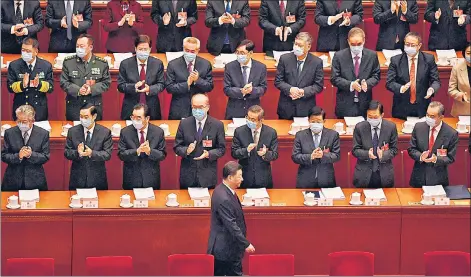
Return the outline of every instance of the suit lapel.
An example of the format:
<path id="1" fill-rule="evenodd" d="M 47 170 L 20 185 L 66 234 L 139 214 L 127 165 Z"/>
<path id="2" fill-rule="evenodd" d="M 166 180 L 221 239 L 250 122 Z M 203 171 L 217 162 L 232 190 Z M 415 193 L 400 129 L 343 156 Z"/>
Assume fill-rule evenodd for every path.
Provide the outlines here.
<path id="1" fill-rule="evenodd" d="M 196 123 L 196 119 L 192 116 L 191 115 L 190 132 L 190 133 L 194 134 L 194 139 L 190 142 L 192 143 L 195 139 L 196 141 L 197 132 Z"/>
<path id="2" fill-rule="evenodd" d="M 201 140 L 205 140 L 208 135 L 208 133 L 209 133 L 211 129 L 211 125 L 212 121 L 210 117 L 208 116 L 205 123 L 202 131 L 202 135 Z M 195 127 L 196 129 L 196 126 Z"/>
<path id="3" fill-rule="evenodd" d="M 140 143 L 138 135 L 138 131 L 137 129 L 133 127 L 132 129 L 133 131 L 132 140 L 135 144 L 135 146 L 137 149 L 140 145 Z"/>
<path id="4" fill-rule="evenodd" d="M 183 55 L 180 59 L 180 63 L 183 71 L 184 71 L 185 75 L 185 78 L 188 78 L 189 74 L 185 59 L 184 59 Z M 193 68 L 196 69 L 196 65 L 198 58 L 197 56 L 193 64 Z"/>
<path id="5" fill-rule="evenodd" d="M 311 152 L 315 149 L 315 147 L 314 140 L 312 131 L 310 129 L 306 129 L 306 136 L 307 136 L 306 140 L 308 144 L 309 148 L 310 146 Z"/>
<path id="6" fill-rule="evenodd" d="M 328 138 L 328 132 L 324 131 L 327 129 L 325 128 L 324 127 L 322 133 L 321 138 L 319 143 L 319 147 L 322 149 L 327 148 L 329 148 L 325 146 L 327 146 Z"/>
<path id="7" fill-rule="evenodd" d="M 79 132 L 79 144 L 83 142 L 85 145 L 85 137 L 84 132 L 84 128 L 81 124 L 79 126 L 81 127 L 78 128 Z"/>
<path id="8" fill-rule="evenodd" d="M 235 71 L 236 76 L 239 81 L 241 85 L 242 88 L 245 84 L 245 80 L 243 79 L 242 68 L 238 62 L 238 69 L 240 70 L 235 70 L 236 72 Z M 253 66 L 252 67 L 253 69 Z M 252 73 L 252 70 L 251 71 Z"/>
<path id="9" fill-rule="evenodd" d="M 426 70 L 424 56 L 420 51 L 417 60 L 417 67 L 416 82 L 416 86 L 419 84 L 422 77 L 426 72 Z"/>
<path id="10" fill-rule="evenodd" d="M 362 54 L 362 56 L 360 60 L 359 75 L 355 77 L 359 78 L 362 74 L 362 72 L 364 72 L 366 64 L 367 64 L 367 58 L 365 54 L 365 51 L 363 51 Z M 351 65 L 353 66 L 353 59 Z"/>
<path id="11" fill-rule="evenodd" d="M 365 127 L 363 131 L 364 132 L 365 140 L 364 147 L 365 145 L 368 149 L 372 147 L 373 145 L 372 138 L 373 134 L 371 129 L 371 125 L 369 124 L 365 124 Z M 380 135 L 384 132 L 380 131 Z"/>
<path id="12" fill-rule="evenodd" d="M 254 62 L 256 61 L 252 59 L 252 66 L 250 70 L 250 73 L 248 79 L 248 83 L 252 82 L 255 76 L 254 76 L 258 69 L 256 63 Z"/>
<path id="13" fill-rule="evenodd" d="M 352 56 L 351 51 L 347 51 L 348 53 L 346 59 L 345 59 L 348 64 L 346 65 L 349 69 L 350 68 L 351 73 L 354 78 L 356 78 L 354 67 L 353 60 Z"/>
<path id="14" fill-rule="evenodd" d="M 145 81 L 146 79 L 146 85 L 147 83 L 150 87 L 150 82 L 149 78 L 154 75 L 153 69 L 155 68 L 154 65 L 154 61 L 150 56 L 147 61 L 146 76 Z M 138 73 L 140 73 L 139 71 Z"/>
<path id="15" fill-rule="evenodd" d="M 380 132 L 379 141 L 379 145 L 380 143 L 379 147 L 381 147 L 385 144 L 383 143 L 389 143 L 389 141 L 386 141 L 386 137 L 385 139 L 386 133 L 386 128 L 384 122 L 384 118 L 382 121 Z"/>
<path id="16" fill-rule="evenodd" d="M 410 80 L 410 75 L 409 70 L 408 59 L 407 54 L 403 54 L 400 60 L 400 63 L 401 71 L 405 73 L 403 74 L 406 76 L 403 76 L 406 81 L 409 82 Z"/>
<path id="17" fill-rule="evenodd" d="M 95 144 L 97 140 L 97 138 L 101 129 L 100 126 L 98 126 L 95 122 L 95 125 L 91 139 L 89 148 L 94 149 Z"/>
<path id="18" fill-rule="evenodd" d="M 464 66 L 460 67 L 458 79 L 462 79 L 464 87 L 468 89 L 468 92 L 471 86 L 470 81 L 468 77 L 467 67 L 466 63 L 461 64 Z"/>
<path id="19" fill-rule="evenodd" d="M 23 5 L 24 5 L 22 16 L 23 21 L 22 24 L 26 18 L 28 18 L 28 16 L 27 16 L 29 11 L 29 1 L 24 1 Z"/>
<path id="20" fill-rule="evenodd" d="M 294 0 L 291 0 L 287 1 L 287 2 L 285 10 L 285 14 L 283 16 L 284 21 L 286 18 L 286 16 L 288 16 L 290 12 L 291 8 L 294 4 L 295 1 Z M 275 2 L 277 2 L 276 0 Z"/>
<path id="21" fill-rule="evenodd" d="M 262 138 L 265 133 L 265 127 L 262 123 L 261 131 L 260 129 L 260 134 L 258 134 L 259 139 L 258 140 L 256 151 L 257 151 L 261 148 L 263 147 L 263 143 Z M 253 138 L 252 139 L 253 141 Z"/>
<path id="22" fill-rule="evenodd" d="M 308 54 L 302 68 L 302 70 L 299 76 L 298 77 L 297 83 L 298 87 L 299 85 L 306 73 L 309 69 L 311 67 L 311 63 L 313 59 L 312 58 L 310 53 L 308 53 Z M 295 68 L 297 68 L 297 59 L 296 61 Z"/>
<path id="23" fill-rule="evenodd" d="M 441 148 L 442 144 L 443 145 L 445 144 L 442 142 L 446 141 L 447 135 L 446 137 L 445 130 L 445 124 L 446 123 L 442 122 L 442 125 L 438 134 L 434 142 L 433 148 L 434 154 L 436 150 L 436 149 Z M 429 132 L 429 141 L 430 139 L 430 130 Z"/>
<path id="24" fill-rule="evenodd" d="M 273 10 L 274 10 L 276 15 L 283 20 L 280 21 L 284 22 L 285 19 L 283 17 L 281 13 L 280 6 L 279 7 L 279 2 L 277 1 L 268 1 L 269 4 L 273 5 Z"/>

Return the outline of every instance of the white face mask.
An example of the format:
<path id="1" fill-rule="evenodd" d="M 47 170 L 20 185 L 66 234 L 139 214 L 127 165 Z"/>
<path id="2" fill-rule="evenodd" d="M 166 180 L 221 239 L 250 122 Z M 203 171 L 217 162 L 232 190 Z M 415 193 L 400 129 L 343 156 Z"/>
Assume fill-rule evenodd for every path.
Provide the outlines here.
<path id="1" fill-rule="evenodd" d="M 304 53 L 304 49 L 296 45 L 294 45 L 293 50 L 294 55 L 296 55 L 298 57 L 303 55 Z"/>

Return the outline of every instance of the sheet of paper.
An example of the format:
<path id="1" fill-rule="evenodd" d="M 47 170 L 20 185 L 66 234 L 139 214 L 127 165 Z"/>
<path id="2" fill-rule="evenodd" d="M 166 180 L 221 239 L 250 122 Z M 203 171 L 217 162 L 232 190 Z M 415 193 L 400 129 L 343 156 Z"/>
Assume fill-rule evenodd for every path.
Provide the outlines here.
<path id="1" fill-rule="evenodd" d="M 209 193 L 208 188 L 188 188 L 188 191 L 191 199 L 194 200 L 199 200 L 208 199 L 210 198 L 210 194 Z"/>
<path id="2" fill-rule="evenodd" d="M 246 193 L 254 199 L 258 199 L 269 198 L 269 195 L 266 189 L 267 188 L 258 188 L 254 189 L 248 189 L 247 188 Z"/>
<path id="3" fill-rule="evenodd" d="M 309 122 L 308 117 L 294 117 L 293 119 L 294 123 L 295 123 L 301 126 L 309 126 Z"/>
<path id="4" fill-rule="evenodd" d="M 57 53 L 57 57 L 64 59 L 64 58 L 75 55 L 75 53 Z"/>
<path id="5" fill-rule="evenodd" d="M 237 60 L 237 55 L 235 54 L 226 54 L 222 53 L 224 54 L 220 54 L 220 56 L 219 56 L 222 60 L 224 64 L 230 63 L 231 62 Z"/>
<path id="6" fill-rule="evenodd" d="M 125 59 L 132 57 L 134 55 L 131 53 L 113 53 L 114 61 L 116 62 L 120 62 Z"/>
<path id="7" fill-rule="evenodd" d="M 77 195 L 82 199 L 97 199 L 98 197 L 97 193 L 96 188 L 77 188 L 76 191 L 77 191 Z"/>
<path id="8" fill-rule="evenodd" d="M 179 52 L 167 52 L 165 53 L 166 55 L 167 62 L 169 62 L 173 60 L 181 57 L 182 55 L 183 57 L 183 51 Z"/>
<path id="9" fill-rule="evenodd" d="M 456 51 L 452 49 L 448 50 L 436 50 L 438 60 L 439 59 L 446 59 L 457 58 Z"/>
<path id="10" fill-rule="evenodd" d="M 44 129 L 48 131 L 49 132 L 51 132 L 52 129 L 50 124 L 49 121 L 36 121 L 38 122 L 34 122 L 34 126 L 35 125 Z"/>
<path id="11" fill-rule="evenodd" d="M 383 55 L 384 55 L 386 60 L 390 61 L 390 59 L 394 56 L 402 54 L 402 50 L 401 49 L 389 50 L 383 49 L 385 50 L 382 50 Z"/>
<path id="12" fill-rule="evenodd" d="M 279 60 L 282 55 L 287 53 L 291 53 L 291 51 L 273 51 L 273 55 L 275 60 L 276 60 L 276 62 L 277 64 Z"/>
<path id="13" fill-rule="evenodd" d="M 240 127 L 241 126 L 246 125 L 246 119 L 244 118 L 233 118 L 233 123 L 236 127 Z"/>
<path id="14" fill-rule="evenodd" d="M 321 190 L 324 197 L 322 198 L 327 198 L 339 200 L 345 199 L 345 196 L 341 188 L 339 187 L 335 187 L 333 188 L 322 188 Z"/>
<path id="15" fill-rule="evenodd" d="M 467 125 L 470 125 L 471 120 L 471 116 L 459 116 L 459 122 L 464 123 Z"/>
<path id="16" fill-rule="evenodd" d="M 155 198 L 155 196 L 154 191 L 152 187 L 147 187 L 149 188 L 133 188 L 133 192 L 136 199 L 143 200 L 154 200 Z"/>
<path id="17" fill-rule="evenodd" d="M 425 122 L 426 120 L 426 118 L 424 117 L 421 118 L 417 117 L 407 117 L 407 122 L 410 122 L 416 124 L 414 123 L 421 122 Z"/>
<path id="18" fill-rule="evenodd" d="M 422 188 L 425 194 L 426 193 L 427 193 L 433 196 L 441 196 L 446 197 L 446 193 L 442 185 L 437 185 L 435 186 L 423 186 Z"/>
<path id="19" fill-rule="evenodd" d="M 387 199 L 382 188 L 377 188 L 379 189 L 367 189 L 363 190 L 365 197 L 365 198 L 378 199 L 381 201 L 387 201 Z"/>
<path id="20" fill-rule="evenodd" d="M 33 189 L 35 190 L 19 190 L 19 200 L 22 201 L 34 201 L 39 202 L 39 190 L 37 189 Z"/>
<path id="21" fill-rule="evenodd" d="M 344 117 L 345 122 L 347 126 L 352 127 L 353 127 L 357 124 L 363 121 L 365 121 L 365 119 L 361 116 L 357 116 L 359 117 Z"/>

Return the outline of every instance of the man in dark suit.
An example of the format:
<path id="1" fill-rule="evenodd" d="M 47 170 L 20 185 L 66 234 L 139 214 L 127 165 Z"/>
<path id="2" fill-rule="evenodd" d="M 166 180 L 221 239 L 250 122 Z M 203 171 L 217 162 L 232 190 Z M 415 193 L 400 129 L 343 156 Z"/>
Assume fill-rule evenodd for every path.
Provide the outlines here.
<path id="1" fill-rule="evenodd" d="M 76 42 L 79 36 L 86 33 L 88 29 L 92 27 L 92 9 L 90 0 L 73 1 L 71 0 L 48 0 L 46 10 L 46 25 L 50 30 L 50 34 L 49 53 L 74 53 L 76 49 Z"/>
<path id="2" fill-rule="evenodd" d="M 333 164 L 340 160 L 340 143 L 339 134 L 335 131 L 324 127 L 325 117 L 325 113 L 322 108 L 315 106 L 309 112 L 309 116 L 310 128 L 296 133 L 293 149 L 291 157 L 294 163 L 299 164 L 296 186 L 298 188 L 336 187 L 335 174 Z"/>
<path id="3" fill-rule="evenodd" d="M 317 0 L 315 12 L 315 23 L 319 25 L 319 30 L 317 44 L 317 51 L 322 52 L 337 51 L 348 47 L 347 40 L 347 35 L 350 30 L 351 29 L 361 23 L 363 18 L 363 8 L 361 0 Z"/>
<path id="4" fill-rule="evenodd" d="M 377 41 L 376 48 L 377 51 L 381 51 L 384 49 L 403 49 L 405 36 L 410 30 L 409 24 L 416 24 L 418 21 L 418 9 L 417 0 L 376 0 L 373 7 L 373 13 L 374 23 L 380 25 L 379 34 Z"/>
<path id="5" fill-rule="evenodd" d="M 444 105 L 439 102 L 434 101 L 428 106 L 427 113 L 426 122 L 422 122 L 416 123 L 412 133 L 410 144 L 408 151 L 409 156 L 415 161 L 410 181 L 410 186 L 417 187 L 438 185 L 449 186 L 448 173 L 448 165 L 454 163 L 458 144 L 458 134 L 456 130 L 442 121 L 445 113 Z"/>
<path id="6" fill-rule="evenodd" d="M 37 39 L 37 35 L 44 27 L 44 22 L 39 1 L 35 0 L 20 1 L 16 0 L 4 0 L 1 4 L 1 52 L 4 54 L 20 54 L 22 43 L 25 38 L 33 38 Z"/>
<path id="7" fill-rule="evenodd" d="M 111 82 L 109 67 L 107 61 L 100 57 L 94 55 L 92 51 L 94 46 L 94 40 L 92 36 L 85 34 L 77 38 L 77 51 L 76 55 L 65 58 L 62 71 L 60 78 L 60 86 L 66 93 L 66 120 L 73 121 L 79 120 L 79 113 L 81 106 L 85 103 L 92 103 L 97 109 L 98 113 L 97 120 L 102 120 L 102 94 L 109 89 Z"/>
<path id="8" fill-rule="evenodd" d="M 87 103 L 80 109 L 80 120 L 81 124 L 73 127 L 68 130 L 64 154 L 65 157 L 72 162 L 70 173 L 69 190 L 74 190 L 78 188 L 95 188 L 99 190 L 107 190 L 108 186 L 105 162 L 110 160 L 113 146 L 111 131 L 107 128 L 96 123 L 97 113 L 97 109 L 91 104 Z"/>
<path id="9" fill-rule="evenodd" d="M 234 135 L 232 142 L 231 154 L 234 159 L 238 159 L 243 168 L 243 174 L 244 180 L 242 184 L 242 188 L 273 188 L 271 168 L 271 162 L 278 158 L 278 143 L 276 130 L 264 124 L 263 125 L 264 111 L 260 106 L 256 105 L 250 107 L 246 117 L 247 125 L 241 126 L 236 129 Z"/>
<path id="10" fill-rule="evenodd" d="M 362 187 L 375 188 L 390 187 L 394 187 L 394 169 L 392 161 L 398 152 L 397 145 L 398 136 L 397 131 L 396 124 L 390 121 L 383 119 L 383 105 L 379 102 L 374 100 L 369 103 L 367 114 L 367 121 L 360 122 L 355 127 L 353 135 L 353 148 L 352 152 L 353 156 L 357 158 L 353 181 L 354 187 Z"/>
<path id="11" fill-rule="evenodd" d="M 245 28 L 250 24 L 251 15 L 248 0 L 209 0 L 206 7 L 206 16 L 205 25 L 212 30 L 211 31 L 207 43 L 208 52 L 216 56 L 220 55 L 220 53 L 234 53 L 236 48 L 242 40 L 246 39 Z"/>
<path id="12" fill-rule="evenodd" d="M 284 0 L 280 1 L 262 0 L 259 11 L 259 26 L 264 30 L 263 43 L 263 50 L 268 56 L 273 56 L 273 51 L 290 51 L 293 49 L 294 39 L 305 25 L 306 19 L 306 15 L 305 0 Z"/>
<path id="13" fill-rule="evenodd" d="M 168 93 L 172 94 L 172 98 L 169 115 L 169 120 L 180 120 L 191 115 L 191 99 L 193 95 L 200 93 L 206 93 L 212 91 L 213 87 L 212 68 L 210 62 L 203 58 L 197 56 L 200 50 L 200 42 L 197 38 L 191 37 L 186 37 L 183 42 L 184 56 L 171 61 L 168 65 L 166 79 L 166 88 Z"/>
<path id="14" fill-rule="evenodd" d="M 178 52 L 183 50 L 183 40 L 187 37 L 191 37 L 192 35 L 191 26 L 195 24 L 198 18 L 198 16 L 196 0 L 163 0 L 158 1 L 152 1 L 151 17 L 153 22 L 158 25 L 158 33 L 156 47 L 158 53 L 173 52 Z"/>
<path id="15" fill-rule="evenodd" d="M 421 117 L 425 116 L 427 107 L 431 101 L 431 99 L 438 90 L 441 84 L 435 59 L 433 55 L 419 51 L 422 45 L 422 40 L 419 34 L 411 32 L 406 35 L 405 40 L 405 46 L 403 54 L 392 57 L 387 74 L 386 88 L 393 93 L 393 99 L 392 116 L 396 118 L 405 119 L 409 116 L 417 117 Z"/>
<path id="16" fill-rule="evenodd" d="M 128 190 L 135 188 L 144 188 L 151 187 L 154 189 L 160 189 L 160 162 L 166 158 L 166 146 L 164 132 L 160 127 L 149 123 L 150 118 L 147 105 L 143 104 L 137 104 L 134 108 L 131 116 L 132 124 L 121 130 L 118 148 L 118 157 L 124 162 L 123 171 L 123 189 Z"/>
<path id="17" fill-rule="evenodd" d="M 431 23 L 429 40 L 428 45 L 428 49 L 432 51 L 439 49 L 447 50 L 448 49 L 462 50 L 466 48 L 469 36 L 467 33 L 467 25 L 471 23 L 471 2 L 468 0 L 428 0 L 426 10 L 424 16 L 425 20 Z"/>
<path id="18" fill-rule="evenodd" d="M 25 38 L 22 44 L 22 54 L 21 58 L 11 62 L 8 68 L 7 85 L 9 93 L 14 93 L 13 106 L 14 111 L 21 105 L 31 105 L 36 110 L 35 121 L 43 121 L 48 119 L 48 113 L 47 94 L 52 93 L 54 86 L 52 65 L 47 61 L 37 57 L 38 53 L 39 43 L 35 38 Z M 16 120 L 16 112 L 13 113 L 13 119 Z"/>
<path id="19" fill-rule="evenodd" d="M 217 182 L 217 160 L 223 156 L 225 152 L 225 141 L 224 126 L 222 122 L 208 115 L 209 107 L 209 100 L 207 96 L 203 94 L 198 94 L 193 96 L 191 102 L 192 112 L 192 116 L 186 118 L 181 120 L 175 137 L 174 152 L 181 157 L 180 178 L 180 188 L 185 189 L 192 187 L 203 187 L 214 188 Z"/>
<path id="20" fill-rule="evenodd" d="M 237 195 L 236 190 L 240 185 L 243 180 L 242 173 L 242 166 L 233 161 L 229 161 L 223 168 L 223 182 L 215 188 L 211 198 L 211 222 L 207 253 L 214 256 L 214 276 L 242 276 L 243 272 L 242 267 L 242 260 L 244 255 L 244 251 L 248 253 L 254 253 L 256 248 L 246 239 L 247 231 L 244 215 L 241 204 Z"/>
<path id="21" fill-rule="evenodd" d="M 160 102 L 158 96 L 165 88 L 164 75 L 164 67 L 162 62 L 158 59 L 150 56 L 151 48 L 152 43 L 150 37 L 146 35 L 139 35 L 135 41 L 135 46 L 136 56 L 123 60 L 120 65 L 118 80 L 118 91 L 125 94 L 122 106 L 121 115 L 121 120 L 128 120 L 132 113 L 134 106 L 139 103 L 146 103 L 149 108 L 150 120 L 159 120 L 163 117 L 161 115 Z"/>
<path id="22" fill-rule="evenodd" d="M 300 32 L 296 38 L 293 53 L 288 53 L 281 56 L 277 68 L 277 73 L 275 79 L 275 87 L 280 90 L 280 95 L 277 112 L 280 119 L 291 119 L 294 117 L 306 117 L 310 109 L 316 105 L 316 94 L 322 92 L 324 82 L 323 63 L 321 59 L 309 53 L 312 42 L 312 38 L 308 32 Z"/>
<path id="23" fill-rule="evenodd" d="M 28 105 L 24 105 L 17 108 L 16 112 L 17 120 L 17 126 L 6 130 L 4 135 L 3 146 L 1 152 L 1 160 L 8 165 L 4 174 L 1 189 L 3 191 L 32 190 L 30 189 L 48 190 L 46 177 L 43 166 L 49 159 L 50 155 L 49 140 L 49 132 L 37 126 L 33 125 L 35 116 L 34 108 Z"/>
<path id="24" fill-rule="evenodd" d="M 260 104 L 260 99 L 265 93 L 267 89 L 267 84 L 266 80 L 267 74 L 267 69 L 265 64 L 252 59 L 253 51 L 255 47 L 254 43 L 249 40 L 245 40 L 240 43 L 236 50 L 237 60 L 226 64 L 224 74 L 224 92 L 229 98 L 226 110 L 225 119 L 240 118 L 244 117 L 247 113 L 247 109 L 252 106 Z"/>
<path id="25" fill-rule="evenodd" d="M 380 77 L 380 65 L 376 52 L 368 49 L 364 48 L 365 42 L 365 34 L 363 30 L 355 27 L 349 31 L 348 38 L 349 48 L 338 51 L 334 56 L 332 62 L 332 67 L 331 82 L 333 86 L 337 88 L 335 113 L 338 118 L 361 116 L 366 116 L 366 112 L 368 105 L 372 98 L 372 89 L 379 83 Z"/>

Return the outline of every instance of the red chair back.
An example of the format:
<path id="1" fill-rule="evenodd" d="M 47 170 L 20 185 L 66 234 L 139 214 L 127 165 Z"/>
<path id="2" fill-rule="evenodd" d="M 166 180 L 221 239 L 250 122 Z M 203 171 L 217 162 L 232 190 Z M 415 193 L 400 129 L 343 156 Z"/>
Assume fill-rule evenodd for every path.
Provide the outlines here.
<path id="1" fill-rule="evenodd" d="M 269 254 L 265 255 L 249 255 L 249 276 L 294 276 L 294 255 L 288 254 Z"/>
<path id="2" fill-rule="evenodd" d="M 365 43 L 365 47 L 372 50 L 375 50 L 378 38 L 379 32 L 379 25 L 374 23 L 374 19 L 372 18 L 367 18 L 365 19 L 364 20 L 364 25 L 365 37 L 366 41 Z"/>
<path id="3" fill-rule="evenodd" d="M 355 251 L 344 251 L 342 252 L 335 252 L 329 254 L 330 276 L 374 276 L 374 253 Z"/>
<path id="4" fill-rule="evenodd" d="M 132 256 L 105 256 L 103 257 L 86 257 L 86 268 L 88 276 L 134 276 L 133 263 Z"/>
<path id="5" fill-rule="evenodd" d="M 457 251 L 434 251 L 424 253 L 425 271 L 425 276 L 470 276 L 470 253 L 463 252 Z"/>
<path id="6" fill-rule="evenodd" d="M 6 268 L 6 275 L 11 276 L 54 276 L 54 258 L 11 258 L 7 259 Z"/>
<path id="7" fill-rule="evenodd" d="M 168 276 L 214 276 L 214 258 L 212 255 L 202 254 L 177 254 L 168 256 Z"/>

